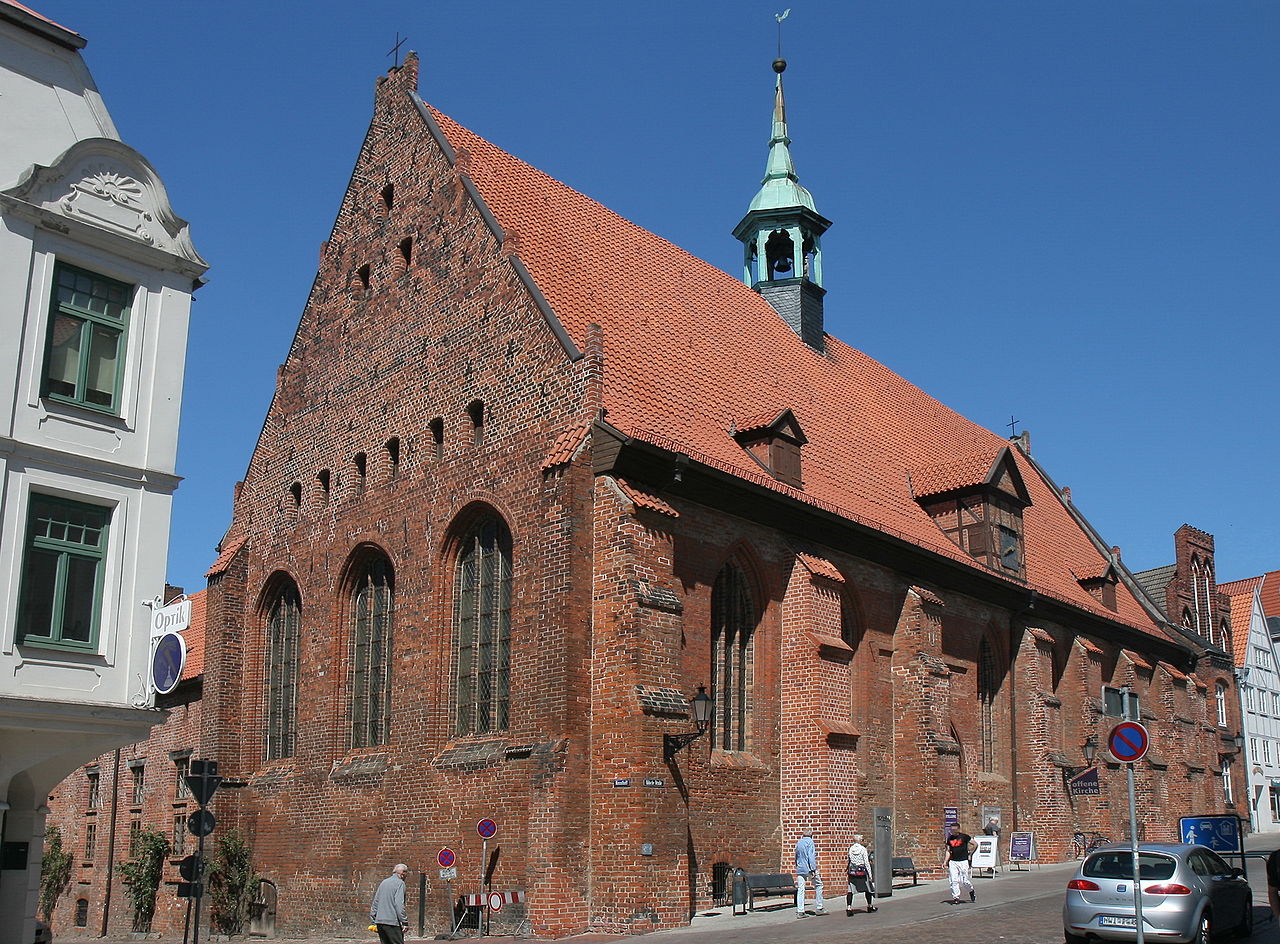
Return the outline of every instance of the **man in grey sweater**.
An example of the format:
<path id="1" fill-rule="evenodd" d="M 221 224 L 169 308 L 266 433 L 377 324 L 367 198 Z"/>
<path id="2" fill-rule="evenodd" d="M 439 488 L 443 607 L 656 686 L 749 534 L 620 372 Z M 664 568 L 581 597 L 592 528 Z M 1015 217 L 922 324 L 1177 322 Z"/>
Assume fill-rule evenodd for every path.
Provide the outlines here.
<path id="1" fill-rule="evenodd" d="M 380 883 L 374 895 L 370 909 L 370 921 L 375 925 L 381 944 L 403 944 L 407 918 L 405 910 L 405 876 L 408 870 L 406 864 L 397 864 L 390 875 Z"/>

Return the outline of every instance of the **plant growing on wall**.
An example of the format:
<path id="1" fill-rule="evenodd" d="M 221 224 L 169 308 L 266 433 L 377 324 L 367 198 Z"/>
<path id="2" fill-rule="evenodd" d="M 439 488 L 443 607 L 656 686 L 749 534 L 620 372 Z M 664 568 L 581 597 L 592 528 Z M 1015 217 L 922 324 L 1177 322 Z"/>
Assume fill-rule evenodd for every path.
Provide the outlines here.
<path id="1" fill-rule="evenodd" d="M 46 833 L 41 869 L 40 892 L 39 904 L 41 913 L 46 921 L 50 921 L 58 899 L 69 885 L 72 868 L 73 855 L 63 847 L 61 832 L 59 826 L 50 826 Z"/>
<path id="2" fill-rule="evenodd" d="M 162 834 L 148 825 L 135 832 L 131 846 L 132 854 L 130 859 L 119 864 L 118 869 L 125 886 L 125 891 L 134 909 L 133 930 L 137 932 L 149 932 L 155 908 L 157 891 L 162 877 L 165 861 L 170 851 L 169 840 Z"/>
<path id="3" fill-rule="evenodd" d="M 241 934 L 249 918 L 249 908 L 254 898 L 257 880 L 252 867 L 252 852 L 248 843 L 238 830 L 231 827 L 218 837 L 216 849 L 207 869 L 211 922 L 218 932 L 228 934 Z"/>

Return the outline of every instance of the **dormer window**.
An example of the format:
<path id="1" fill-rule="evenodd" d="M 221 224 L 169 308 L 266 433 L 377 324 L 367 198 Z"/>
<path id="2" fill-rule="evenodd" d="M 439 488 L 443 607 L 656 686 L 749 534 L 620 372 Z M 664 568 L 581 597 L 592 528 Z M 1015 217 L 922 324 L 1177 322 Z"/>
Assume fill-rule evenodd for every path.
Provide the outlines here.
<path id="1" fill-rule="evenodd" d="M 1020 579 L 1025 577 L 1023 509 L 1032 503 L 1009 447 L 1003 447 L 994 454 L 980 454 L 960 458 L 955 461 L 917 470 L 911 474 L 911 484 L 917 501 L 938 526 L 955 544 L 992 569 Z"/>
<path id="2" fill-rule="evenodd" d="M 1118 581 L 1118 574 L 1114 565 L 1109 562 L 1100 562 L 1097 567 L 1090 569 L 1073 568 L 1073 573 L 1080 585 L 1105 607 L 1113 612 L 1117 610 L 1117 602 L 1116 589 Z"/>
<path id="3" fill-rule="evenodd" d="M 780 412 L 771 412 L 754 417 L 740 423 L 733 434 L 736 441 L 763 469 L 779 481 L 797 488 L 802 488 L 802 448 L 807 442 L 794 414 L 789 408 Z"/>

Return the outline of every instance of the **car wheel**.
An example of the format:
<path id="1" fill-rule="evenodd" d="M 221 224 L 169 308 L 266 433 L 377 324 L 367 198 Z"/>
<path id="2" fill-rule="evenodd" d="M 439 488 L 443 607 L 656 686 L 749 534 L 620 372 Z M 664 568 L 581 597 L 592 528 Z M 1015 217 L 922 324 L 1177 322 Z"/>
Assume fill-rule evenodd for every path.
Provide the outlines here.
<path id="1" fill-rule="evenodd" d="M 1193 939 L 1192 944 L 1211 944 L 1213 931 L 1212 928 L 1210 912 L 1206 909 L 1201 915 L 1196 935 Z"/>

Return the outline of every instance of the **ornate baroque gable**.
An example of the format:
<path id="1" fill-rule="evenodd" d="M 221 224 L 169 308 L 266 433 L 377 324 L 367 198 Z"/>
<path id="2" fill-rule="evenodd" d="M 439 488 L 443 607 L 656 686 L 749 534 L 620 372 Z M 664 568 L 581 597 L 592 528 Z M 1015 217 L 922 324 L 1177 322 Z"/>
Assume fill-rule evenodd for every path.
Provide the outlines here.
<path id="1" fill-rule="evenodd" d="M 179 268 L 198 276 L 208 265 L 198 254 L 190 239 L 188 223 L 174 213 L 162 182 L 147 160 L 128 145 L 110 138 L 93 138 L 77 142 L 49 166 L 34 165 L 16 186 L 0 194 L 7 205 L 36 216 L 43 225 L 69 232 L 69 227 L 57 225 L 61 221 L 70 221 L 156 249 L 189 264 Z"/>

